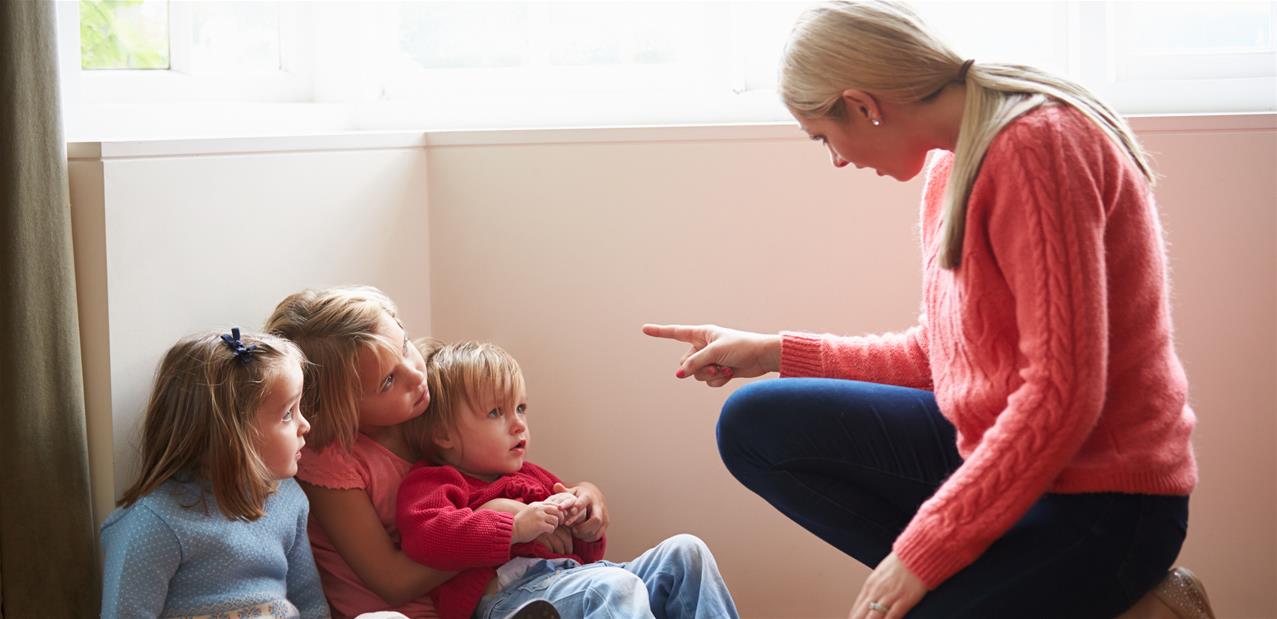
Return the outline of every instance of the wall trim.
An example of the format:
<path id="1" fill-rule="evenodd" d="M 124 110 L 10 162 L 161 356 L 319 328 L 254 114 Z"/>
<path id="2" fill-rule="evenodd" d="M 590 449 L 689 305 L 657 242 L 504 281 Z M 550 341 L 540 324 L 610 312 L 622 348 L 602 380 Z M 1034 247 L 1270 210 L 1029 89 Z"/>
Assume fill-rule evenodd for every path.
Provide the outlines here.
<path id="1" fill-rule="evenodd" d="M 112 160 L 332 151 L 595 143 L 632 143 L 803 140 L 807 137 L 791 122 L 750 124 L 629 127 L 504 129 L 493 130 L 358 132 L 304 135 L 156 140 L 73 142 L 67 144 L 68 160 Z M 1192 133 L 1277 131 L 1277 113 L 1216 114 L 1133 116 L 1127 119 L 1137 133 Z"/>

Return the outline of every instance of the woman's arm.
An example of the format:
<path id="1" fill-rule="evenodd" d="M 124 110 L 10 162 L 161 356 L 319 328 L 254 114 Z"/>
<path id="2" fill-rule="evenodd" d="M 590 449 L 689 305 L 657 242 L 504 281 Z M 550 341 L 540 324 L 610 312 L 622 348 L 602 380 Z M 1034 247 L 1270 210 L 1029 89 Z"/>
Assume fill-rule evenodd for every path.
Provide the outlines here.
<path id="1" fill-rule="evenodd" d="M 367 494 L 362 489 L 349 489 L 335 490 L 300 482 L 310 501 L 311 514 L 322 528 L 336 550 L 367 587 L 392 606 L 399 606 L 421 597 L 453 576 L 454 572 L 436 570 L 415 562 L 396 547 L 383 527 Z"/>

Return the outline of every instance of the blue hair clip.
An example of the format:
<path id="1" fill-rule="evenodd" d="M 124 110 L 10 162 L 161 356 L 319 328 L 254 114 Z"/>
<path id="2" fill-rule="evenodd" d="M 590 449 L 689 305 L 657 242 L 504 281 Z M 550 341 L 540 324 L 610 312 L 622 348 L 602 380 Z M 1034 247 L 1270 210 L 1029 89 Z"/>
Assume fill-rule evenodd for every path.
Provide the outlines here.
<path id="1" fill-rule="evenodd" d="M 224 343 L 242 363 L 246 364 L 250 362 L 252 358 L 252 354 L 257 348 L 257 344 L 245 346 L 241 339 L 240 329 L 237 327 L 233 327 L 230 334 L 225 334 L 221 335 L 221 339 Z"/>

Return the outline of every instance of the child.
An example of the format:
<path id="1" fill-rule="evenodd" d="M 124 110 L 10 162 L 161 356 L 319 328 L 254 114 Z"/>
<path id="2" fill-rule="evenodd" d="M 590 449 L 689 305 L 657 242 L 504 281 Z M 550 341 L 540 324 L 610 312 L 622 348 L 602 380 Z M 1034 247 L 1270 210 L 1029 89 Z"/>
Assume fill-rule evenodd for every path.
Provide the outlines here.
<path id="1" fill-rule="evenodd" d="M 591 510 L 552 474 L 524 459 L 530 444 L 523 376 L 515 360 L 493 344 L 469 343 L 441 346 L 424 343 L 428 379 L 433 398 L 428 414 L 409 423 L 404 432 L 428 460 L 413 467 L 400 486 L 397 515 L 404 550 L 410 557 L 437 568 L 463 571 L 430 593 L 443 619 L 502 616 L 529 599 L 547 599 L 568 617 L 737 617 L 737 611 L 708 548 L 694 536 L 681 535 L 668 539 L 631 562 L 618 564 L 602 560 L 606 542 L 603 529 L 581 519 Z"/>
<path id="2" fill-rule="evenodd" d="M 290 342 L 273 336 L 243 335 L 237 327 L 228 334 L 210 334 L 183 339 L 168 351 L 160 365 L 145 416 L 141 471 L 138 481 L 124 493 L 117 510 L 108 516 L 101 531 L 105 560 L 101 617 L 188 616 L 306 618 L 329 616 L 306 534 L 308 507 L 305 496 L 292 479 L 309 425 L 301 412 L 304 355 Z"/>
<path id="3" fill-rule="evenodd" d="M 348 617 L 390 610 L 415 618 L 438 617 L 426 593 L 454 575 L 416 563 L 401 552 L 395 518 L 395 500 L 399 483 L 418 456 L 400 433 L 400 424 L 422 414 L 429 402 L 424 361 L 416 348 L 409 344 L 393 301 L 373 287 L 341 287 L 297 292 L 281 301 L 269 318 L 265 329 L 296 342 L 310 360 L 302 401 L 314 424 L 296 476 L 311 503 L 310 540 L 334 617 Z M 542 604 L 519 609 L 515 616 L 533 618 L 556 616 Z M 573 489 L 592 505 L 601 505 L 601 498 L 591 485 Z"/>
<path id="4" fill-rule="evenodd" d="M 300 291 L 282 300 L 269 318 L 265 329 L 294 341 L 311 360 L 302 401 L 314 424 L 297 475 L 311 503 L 310 540 L 327 596 L 335 616 L 348 617 L 372 611 L 394 610 L 414 618 L 437 616 L 426 593 L 452 575 L 418 564 L 400 553 L 393 512 L 398 484 L 417 456 L 398 433 L 399 424 L 423 413 L 430 400 L 424 378 L 424 360 L 407 339 L 393 303 L 381 291 L 367 286 Z"/>

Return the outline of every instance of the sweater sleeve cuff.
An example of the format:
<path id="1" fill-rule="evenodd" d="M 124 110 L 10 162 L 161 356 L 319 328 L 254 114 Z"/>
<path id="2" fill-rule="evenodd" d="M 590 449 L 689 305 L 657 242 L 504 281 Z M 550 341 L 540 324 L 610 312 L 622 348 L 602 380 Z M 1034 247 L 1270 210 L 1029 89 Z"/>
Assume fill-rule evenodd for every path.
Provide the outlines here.
<path id="1" fill-rule="evenodd" d="M 492 545 L 487 551 L 491 553 L 490 557 L 497 560 L 492 565 L 498 565 L 507 561 L 511 558 L 511 548 L 513 541 L 514 514 L 502 512 L 492 512 L 493 516 L 492 524 L 496 531 L 491 535 L 483 538 Z"/>
<path id="2" fill-rule="evenodd" d="M 822 358 L 822 337 L 813 334 L 785 331 L 781 332 L 782 340 L 780 368 L 780 376 L 785 377 L 817 377 L 824 376 L 824 370 Z"/>
<path id="3" fill-rule="evenodd" d="M 929 590 L 934 589 L 975 560 L 979 553 L 972 554 L 940 544 L 911 525 L 898 537 L 893 546 L 893 551 L 910 572 L 922 580 Z"/>

